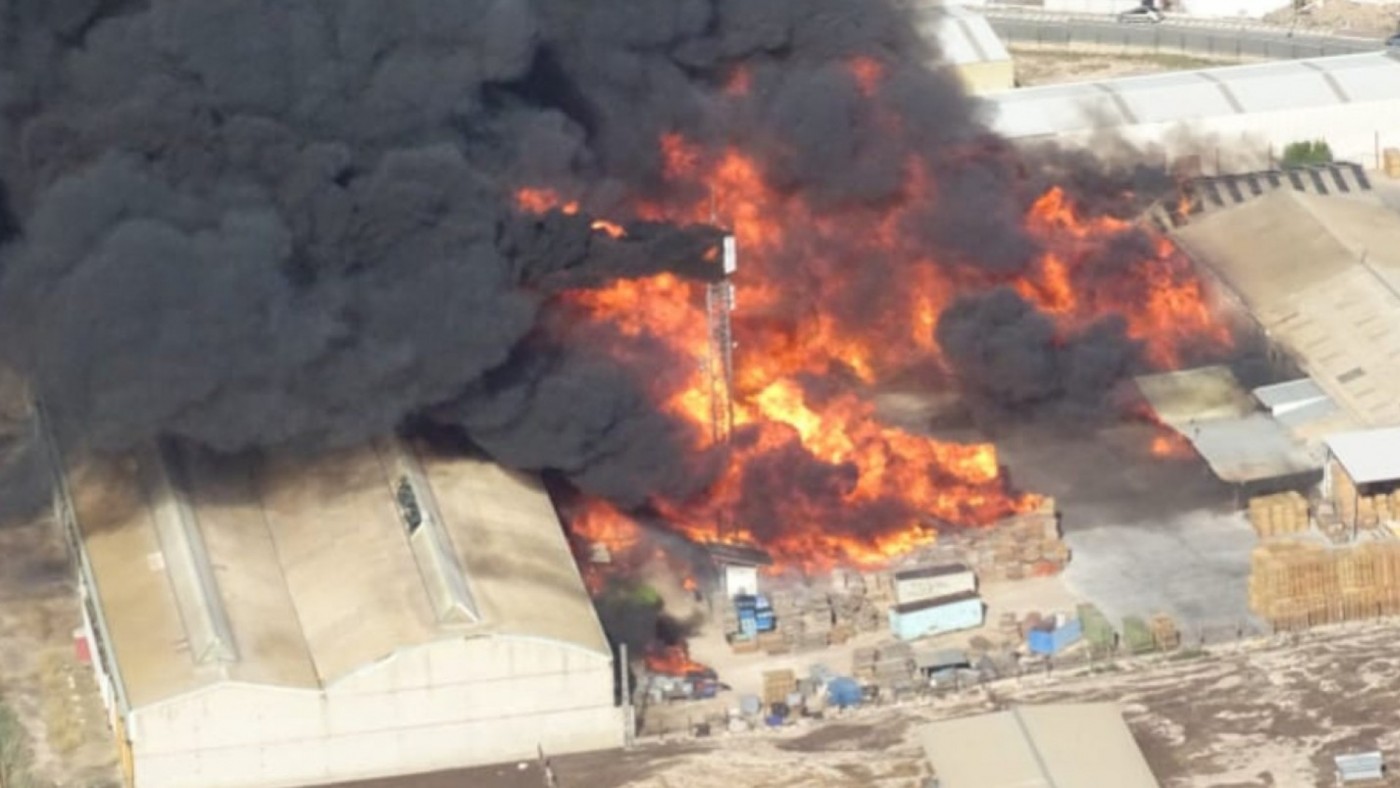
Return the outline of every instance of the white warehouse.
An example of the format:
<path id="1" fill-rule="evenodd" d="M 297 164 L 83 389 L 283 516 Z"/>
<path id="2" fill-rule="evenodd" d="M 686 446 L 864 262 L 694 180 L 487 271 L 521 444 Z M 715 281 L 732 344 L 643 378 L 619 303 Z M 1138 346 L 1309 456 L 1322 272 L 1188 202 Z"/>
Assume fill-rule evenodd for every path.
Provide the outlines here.
<path id="1" fill-rule="evenodd" d="M 1376 167 L 1380 148 L 1400 146 L 1400 54 L 1379 52 L 1225 67 L 1021 89 L 985 96 L 987 117 L 992 130 L 1016 142 L 1055 141 L 1063 144 L 1099 146 L 1118 139 L 1142 148 L 1159 147 L 1166 157 L 1220 153 L 1223 168 L 1256 168 L 1267 164 L 1270 155 L 1278 156 L 1289 142 L 1326 139 L 1337 159 Z"/>
<path id="2" fill-rule="evenodd" d="M 395 440 L 310 460 L 285 457 L 249 463 L 167 444 L 119 461 L 71 460 L 55 498 L 80 566 L 88 643 L 112 719 L 128 782 L 137 786 L 295 786 L 405 774 L 622 745 L 624 716 L 614 702 L 612 656 L 550 501 L 538 482 L 476 459 L 439 457 Z"/>

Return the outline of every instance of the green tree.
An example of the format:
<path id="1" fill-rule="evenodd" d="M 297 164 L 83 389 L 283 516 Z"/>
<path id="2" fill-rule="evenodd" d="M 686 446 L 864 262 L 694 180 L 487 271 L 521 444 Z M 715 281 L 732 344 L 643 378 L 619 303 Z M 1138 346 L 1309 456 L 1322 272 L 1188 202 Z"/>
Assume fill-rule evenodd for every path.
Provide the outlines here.
<path id="1" fill-rule="evenodd" d="M 1284 148 L 1281 163 L 1284 168 L 1292 168 L 1329 163 L 1333 161 L 1332 151 L 1326 141 L 1320 140 L 1302 141 L 1291 143 Z"/>

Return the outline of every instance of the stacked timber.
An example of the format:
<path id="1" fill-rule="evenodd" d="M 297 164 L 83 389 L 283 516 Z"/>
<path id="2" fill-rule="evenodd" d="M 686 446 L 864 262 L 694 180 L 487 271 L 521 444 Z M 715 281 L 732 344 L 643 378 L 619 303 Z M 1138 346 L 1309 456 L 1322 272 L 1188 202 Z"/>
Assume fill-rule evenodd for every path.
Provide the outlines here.
<path id="1" fill-rule="evenodd" d="M 1400 521 L 1400 489 L 1398 491 L 1370 496 L 1355 496 L 1354 501 L 1355 523 L 1362 528 L 1375 528 L 1381 525 L 1389 525 Z M 1341 506 L 1339 500 L 1339 508 L 1349 508 Z"/>
<path id="2" fill-rule="evenodd" d="M 876 666 L 878 658 L 878 650 L 871 647 L 863 647 L 854 650 L 852 658 L 852 675 L 859 680 L 868 681 L 873 681 L 876 673 Z"/>
<path id="3" fill-rule="evenodd" d="M 1249 500 L 1248 509 L 1249 521 L 1260 538 L 1294 534 L 1304 531 L 1309 528 L 1310 517 L 1307 499 L 1295 490 L 1273 495 L 1253 497 Z"/>
<path id="4" fill-rule="evenodd" d="M 763 698 L 766 705 L 786 702 L 789 696 L 797 690 L 797 680 L 794 670 L 786 670 L 768 671 L 763 674 Z"/>
<path id="5" fill-rule="evenodd" d="M 1394 178 L 1400 178 L 1400 148 L 1386 148 L 1383 152 L 1382 168 L 1387 177 Z"/>
<path id="6" fill-rule="evenodd" d="M 1160 651 L 1172 651 L 1180 646 L 1180 633 L 1174 620 L 1168 614 L 1160 613 L 1149 619 L 1149 625 L 1155 646 Z"/>
<path id="7" fill-rule="evenodd" d="M 1372 542 L 1341 548 L 1291 542 L 1277 542 L 1258 546 L 1252 556 L 1249 595 L 1250 608 L 1277 630 L 1295 630 L 1312 626 L 1400 614 L 1400 542 Z"/>
<path id="8" fill-rule="evenodd" d="M 992 582 L 1058 574 L 1070 560 L 1070 550 L 1061 538 L 1054 500 L 1046 498 L 1032 511 L 1006 518 L 986 528 L 951 529 L 940 533 L 938 543 L 913 557 L 920 563 L 943 564 L 957 562 L 967 564 L 981 580 Z"/>

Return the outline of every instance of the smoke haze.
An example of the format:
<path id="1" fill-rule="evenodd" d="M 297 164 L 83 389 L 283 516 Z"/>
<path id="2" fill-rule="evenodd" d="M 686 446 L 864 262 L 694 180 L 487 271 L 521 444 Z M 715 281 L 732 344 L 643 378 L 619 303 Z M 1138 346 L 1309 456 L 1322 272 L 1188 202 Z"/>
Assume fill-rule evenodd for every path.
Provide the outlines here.
<path id="1" fill-rule="evenodd" d="M 177 436 L 226 452 L 273 445 L 343 445 L 393 429 L 415 415 L 460 428 L 493 456 L 516 467 L 559 470 L 582 488 L 630 505 L 655 493 L 684 497 L 716 472 L 712 458 L 683 451 L 695 442 L 648 398 L 648 379 L 666 375 L 667 353 L 615 359 L 552 298 L 561 291 L 662 271 L 704 276 L 719 231 L 616 216 L 638 195 L 668 197 L 659 137 L 677 131 L 709 151 L 737 145 L 757 158 L 770 187 L 802 194 L 817 210 L 860 210 L 872 217 L 902 193 L 913 151 L 928 165 L 932 194 L 925 208 L 905 213 L 903 234 L 940 249 L 940 263 L 1005 276 L 1023 269 L 1037 249 L 1023 228 L 1018 165 L 979 125 L 975 106 L 947 74 L 925 68 L 937 55 L 891 3 L 874 0 L 355 0 L 291 3 L 268 0 L 8 0 L 3 17 L 0 130 L 3 351 L 62 417 L 78 422 L 97 449 L 121 449 L 157 435 Z M 1097 325 L 1064 347 L 1053 346 L 1047 323 L 1013 295 L 995 294 L 955 306 L 936 330 L 970 387 L 1011 405 L 1076 392 L 1129 363 L 1120 327 Z M 822 264 L 865 269 L 838 293 L 826 291 L 796 246 L 777 260 L 794 314 L 823 306 L 853 324 L 879 312 L 897 274 L 837 249 Z M 580 213 L 523 214 L 511 196 L 526 185 L 547 187 L 582 204 Z M 846 63 L 859 55 L 882 63 L 884 80 L 876 111 Z M 799 481 L 819 494 L 849 486 L 838 466 Z M 594 215 L 628 223 L 623 241 L 589 230 Z M 740 75 L 752 85 L 742 99 L 726 99 L 726 86 Z"/>

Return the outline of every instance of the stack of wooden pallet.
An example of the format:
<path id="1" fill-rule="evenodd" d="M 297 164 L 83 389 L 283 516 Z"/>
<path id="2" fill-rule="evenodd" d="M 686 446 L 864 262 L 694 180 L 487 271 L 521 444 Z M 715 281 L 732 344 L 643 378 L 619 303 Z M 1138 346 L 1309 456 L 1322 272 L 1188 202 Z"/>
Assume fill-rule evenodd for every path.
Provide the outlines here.
<path id="1" fill-rule="evenodd" d="M 1176 649 L 1180 644 L 1180 633 L 1173 618 L 1162 612 L 1149 619 L 1149 627 L 1152 633 L 1154 644 L 1159 651 L 1168 651 Z"/>
<path id="2" fill-rule="evenodd" d="M 1383 170 L 1388 177 L 1393 178 L 1400 178 L 1400 148 L 1386 148 L 1383 153 Z"/>
<path id="3" fill-rule="evenodd" d="M 1306 498 L 1296 491 L 1291 491 L 1273 495 L 1250 498 L 1248 509 L 1250 523 L 1261 538 L 1293 534 L 1307 530 L 1309 526 L 1309 507 Z"/>
<path id="4" fill-rule="evenodd" d="M 794 670 L 783 670 L 771 671 L 763 673 L 763 681 L 764 685 L 763 696 L 766 705 L 785 702 L 789 696 L 797 690 L 797 680 Z"/>
<path id="5" fill-rule="evenodd" d="M 967 564 L 982 581 L 1018 580 L 1030 577 L 1057 574 L 1070 560 L 1070 550 L 1061 537 L 1054 499 L 1046 498 L 1032 511 L 1006 518 L 986 528 L 952 529 L 940 534 L 938 543 L 921 551 L 912 558 L 918 563 L 941 564 L 957 562 Z"/>
<path id="6" fill-rule="evenodd" d="M 1400 613 L 1400 542 L 1371 542 L 1344 548 L 1294 542 L 1273 542 L 1256 548 L 1252 560 L 1249 593 L 1250 608 L 1277 630 L 1289 630 Z"/>

